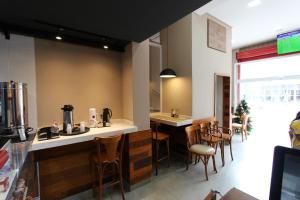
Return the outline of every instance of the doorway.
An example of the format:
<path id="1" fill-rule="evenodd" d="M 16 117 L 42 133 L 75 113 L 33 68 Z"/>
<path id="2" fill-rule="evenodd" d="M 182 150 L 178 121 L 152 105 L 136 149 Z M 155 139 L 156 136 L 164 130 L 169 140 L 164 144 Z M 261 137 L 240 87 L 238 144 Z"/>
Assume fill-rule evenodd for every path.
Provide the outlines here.
<path id="1" fill-rule="evenodd" d="M 290 146 L 290 142 L 288 137 L 289 125 L 291 121 L 295 118 L 296 114 L 300 109 L 300 55 L 296 54 L 297 55 L 292 55 L 267 59 L 259 60 L 250 62 L 240 63 L 238 71 L 240 71 L 239 79 L 237 81 L 237 103 L 242 99 L 245 99 L 250 107 L 250 115 L 253 122 L 253 134 L 257 134 L 261 137 L 265 136 L 270 144 L 274 145 Z M 272 137 L 270 137 L 270 133 L 272 133 Z"/>
<path id="2" fill-rule="evenodd" d="M 217 74 L 215 74 L 214 95 L 214 115 L 222 127 L 230 128 L 231 123 L 230 118 L 230 76 L 226 76 Z"/>

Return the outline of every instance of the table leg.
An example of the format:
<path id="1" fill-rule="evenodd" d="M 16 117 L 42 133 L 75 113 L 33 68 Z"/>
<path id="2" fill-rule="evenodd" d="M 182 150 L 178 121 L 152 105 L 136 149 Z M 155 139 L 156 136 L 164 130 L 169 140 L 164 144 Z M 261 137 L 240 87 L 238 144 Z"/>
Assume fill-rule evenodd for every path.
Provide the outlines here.
<path id="1" fill-rule="evenodd" d="M 224 148 L 225 144 L 224 140 L 222 141 L 221 141 L 220 145 L 221 143 L 221 152 L 222 164 L 223 168 L 225 165 L 224 152 Z"/>

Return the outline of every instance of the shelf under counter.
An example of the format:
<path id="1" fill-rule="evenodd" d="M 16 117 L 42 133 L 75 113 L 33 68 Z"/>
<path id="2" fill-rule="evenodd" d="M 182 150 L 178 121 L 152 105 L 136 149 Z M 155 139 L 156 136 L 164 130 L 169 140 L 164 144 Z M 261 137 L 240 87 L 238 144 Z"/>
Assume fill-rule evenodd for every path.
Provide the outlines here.
<path id="1" fill-rule="evenodd" d="M 67 145 L 79 143 L 93 140 L 94 138 L 98 136 L 105 137 L 113 135 L 122 132 L 126 134 L 137 131 L 137 127 L 133 125 L 132 121 L 121 119 L 115 119 L 117 120 L 112 120 L 111 125 L 110 127 L 94 128 L 90 128 L 90 131 L 86 133 L 77 135 L 67 136 L 60 136 L 59 138 L 40 141 L 38 140 L 38 136 L 36 136 L 31 146 L 31 147 L 30 151 L 34 151 L 51 148 Z"/>

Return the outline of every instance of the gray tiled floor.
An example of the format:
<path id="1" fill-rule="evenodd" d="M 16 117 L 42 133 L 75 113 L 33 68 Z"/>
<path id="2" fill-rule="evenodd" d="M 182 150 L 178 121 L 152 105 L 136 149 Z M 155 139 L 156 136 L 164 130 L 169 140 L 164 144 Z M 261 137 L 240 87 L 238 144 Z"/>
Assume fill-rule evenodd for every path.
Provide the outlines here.
<path id="1" fill-rule="evenodd" d="M 240 135 L 235 135 L 233 142 L 234 161 L 230 161 L 229 146 L 226 146 L 225 153 L 226 163 L 224 167 L 221 166 L 220 154 L 217 155 L 217 165 L 218 173 L 214 173 L 212 169 L 212 164 L 210 161 L 209 172 L 209 181 L 205 181 L 203 164 L 191 165 L 188 171 L 185 170 L 185 164 L 179 157 L 173 158 L 170 169 L 163 165 L 159 167 L 159 176 L 154 176 L 150 182 L 131 191 L 126 193 L 126 199 L 135 200 L 166 200 L 170 199 L 175 200 L 185 199 L 192 200 L 202 200 L 211 189 L 218 190 L 223 194 L 233 187 L 238 188 L 260 199 L 268 199 L 269 189 L 271 174 L 273 154 L 273 148 L 275 144 L 285 143 L 279 139 L 270 141 L 268 133 L 264 133 L 262 125 L 260 134 L 254 131 L 242 144 Z M 93 199 L 91 191 L 87 191 L 80 194 L 66 198 L 66 200 L 75 200 L 82 199 L 89 200 Z M 121 199 L 118 189 L 105 191 L 105 199 Z M 283 133 L 284 138 L 287 133 Z"/>

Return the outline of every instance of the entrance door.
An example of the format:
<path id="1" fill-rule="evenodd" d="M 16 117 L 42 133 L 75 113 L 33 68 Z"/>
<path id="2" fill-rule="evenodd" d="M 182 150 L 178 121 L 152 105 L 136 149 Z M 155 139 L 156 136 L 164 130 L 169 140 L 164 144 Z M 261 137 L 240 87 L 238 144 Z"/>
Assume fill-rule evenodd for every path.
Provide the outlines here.
<path id="1" fill-rule="evenodd" d="M 267 142 L 273 145 L 289 146 L 290 144 L 288 134 L 290 121 L 295 118 L 296 114 L 300 109 L 300 55 L 291 55 L 282 57 L 243 63 L 240 64 L 240 78 L 238 81 L 238 103 L 241 99 L 245 99 L 247 101 L 250 108 L 250 112 L 253 128 L 253 133 L 260 136 L 262 138 L 264 134 Z"/>
<path id="2" fill-rule="evenodd" d="M 220 126 L 221 126 L 229 128 L 230 126 L 230 77 L 228 76 L 224 76 L 215 74 L 215 92 L 214 96 L 215 102 L 214 111 L 216 118 L 219 122 Z"/>

